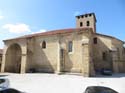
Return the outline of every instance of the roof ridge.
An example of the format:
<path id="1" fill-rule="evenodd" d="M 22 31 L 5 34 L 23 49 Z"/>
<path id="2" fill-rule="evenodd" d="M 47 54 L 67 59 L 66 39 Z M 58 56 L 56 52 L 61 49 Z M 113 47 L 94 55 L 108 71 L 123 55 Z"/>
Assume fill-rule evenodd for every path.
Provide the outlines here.
<path id="1" fill-rule="evenodd" d="M 92 31 L 92 28 L 85 27 L 87 28 L 83 27 L 85 28 L 74 28 L 62 29 L 52 30 L 44 32 L 31 34 L 22 36 L 15 38 L 4 40 L 3 41 L 11 40 L 15 39 L 28 38 L 38 36 L 42 36 L 53 35 L 58 34 L 69 33 L 79 30 L 84 30 L 91 29 Z"/>
<path id="2" fill-rule="evenodd" d="M 114 36 L 107 35 L 98 33 L 95 34 L 97 35 L 101 35 L 102 36 L 111 38 L 116 39 L 124 43 L 125 43 L 125 42 L 119 39 Z"/>

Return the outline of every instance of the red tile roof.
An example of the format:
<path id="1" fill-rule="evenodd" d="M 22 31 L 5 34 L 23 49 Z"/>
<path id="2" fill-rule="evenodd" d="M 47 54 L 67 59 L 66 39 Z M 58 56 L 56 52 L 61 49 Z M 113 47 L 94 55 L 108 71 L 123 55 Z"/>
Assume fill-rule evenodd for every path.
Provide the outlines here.
<path id="1" fill-rule="evenodd" d="M 92 28 L 70 28 L 68 29 L 62 29 L 49 31 L 40 33 L 32 34 L 19 37 L 6 40 L 3 41 L 5 41 L 18 39 L 29 38 L 39 36 L 44 36 L 55 35 L 60 34 L 71 33 L 77 31 L 82 31 L 91 30 L 92 32 Z M 125 42 L 112 36 L 102 34 L 96 33 L 94 34 L 98 35 L 110 38 L 116 39 L 124 43 L 125 43 Z"/>
<path id="2" fill-rule="evenodd" d="M 39 36 L 44 36 L 53 35 L 60 34 L 71 33 L 76 31 L 80 31 L 83 30 L 81 31 L 90 30 L 92 31 L 92 28 L 69 28 L 71 29 L 66 29 L 54 30 L 40 33 L 32 34 L 19 37 L 11 39 L 7 39 L 10 40 L 18 39 L 27 38 Z M 3 40 L 6 41 L 8 40 Z"/>

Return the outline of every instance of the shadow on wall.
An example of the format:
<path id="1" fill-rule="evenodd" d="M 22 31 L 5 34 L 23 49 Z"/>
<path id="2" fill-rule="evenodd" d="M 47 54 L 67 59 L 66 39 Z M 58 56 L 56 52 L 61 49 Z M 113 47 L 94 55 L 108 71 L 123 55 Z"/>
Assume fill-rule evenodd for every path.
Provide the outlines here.
<path id="1" fill-rule="evenodd" d="M 57 71 L 58 57 L 58 56 L 57 55 L 60 55 L 59 58 L 60 56 L 60 67 L 62 72 L 70 72 L 72 68 L 73 64 L 73 62 L 71 61 L 67 51 L 65 49 L 61 55 L 61 53 L 61 49 L 60 52 L 58 49 L 59 48 L 54 48 L 53 46 L 51 47 L 49 45 L 45 47 L 47 48 L 43 48 L 37 43 L 34 48 L 35 49 L 34 53 L 29 50 L 28 51 L 27 64 L 27 68 L 26 72 L 34 73 L 35 71 L 35 73 L 38 72 L 47 73 L 45 72 L 53 73 Z M 56 47 L 58 46 L 56 45 L 54 45 Z M 59 53 L 60 54 L 57 54 L 58 52 L 59 51 Z M 49 41 L 48 43 L 50 43 Z M 62 57 L 64 58 L 61 58 Z M 61 60 L 62 59 L 64 60 Z"/>
<path id="2" fill-rule="evenodd" d="M 60 60 L 62 71 L 63 72 L 74 72 L 72 71 L 73 65 L 73 61 L 71 61 L 70 55 L 66 49 L 63 49 L 63 54 L 60 50 L 60 59 L 63 59 L 61 60 Z"/>
<path id="3" fill-rule="evenodd" d="M 39 72 L 44 73 L 53 73 L 57 71 L 57 63 L 58 65 L 57 61 L 58 61 L 56 57 L 55 60 L 49 60 L 47 55 L 44 51 L 43 49 L 40 49 L 38 54 L 38 51 L 35 57 L 32 56 L 34 56 L 33 53 L 29 52 L 28 53 L 28 61 L 27 68 L 28 66 L 27 71 L 27 72 L 36 73 L 38 72 L 39 74 Z M 64 52 L 63 57 L 64 60 L 62 62 L 60 58 L 60 67 L 62 72 L 70 72 L 72 68 L 73 63 L 70 59 L 68 55 L 68 53 Z M 53 50 L 50 51 L 53 52 Z M 54 55 L 54 53 L 52 54 Z M 54 56 L 52 57 L 54 58 Z M 60 56 L 61 58 L 61 55 Z"/>
<path id="4" fill-rule="evenodd" d="M 63 52 L 63 57 L 62 59 L 64 59 L 63 61 L 60 59 L 59 61 L 61 62 L 61 70 L 65 72 L 69 72 L 73 71 L 73 68 L 74 69 L 76 69 L 76 70 L 74 70 L 75 71 L 77 72 L 77 69 L 78 68 L 75 68 L 75 65 L 79 63 L 74 61 L 78 59 L 73 60 L 77 54 L 70 54 L 68 51 L 68 41 L 72 41 L 77 38 L 77 41 L 83 40 L 81 39 L 83 38 L 81 34 L 83 33 L 73 33 L 73 35 L 63 36 L 63 35 L 61 36 L 60 34 L 59 38 L 53 38 L 55 37 L 49 38 L 47 36 L 47 39 L 45 38 L 36 38 L 34 42 L 35 42 L 34 45 L 34 51 L 32 52 L 28 51 L 28 57 L 27 68 L 27 72 L 31 72 L 28 70 L 32 70 L 36 71 L 35 70 L 42 72 L 53 72 L 57 71 L 57 67 L 58 59 L 59 55 L 58 57 L 59 54 L 61 58 L 61 55 L 61 53 L 57 51 L 60 51 L 58 47 L 58 40 L 62 48 L 61 44 L 63 44 L 64 54 Z M 41 40 L 43 43 L 43 39 L 47 40 L 46 45 L 46 47 L 44 50 L 40 44 Z M 88 32 L 86 35 L 88 36 Z M 75 48 L 77 48 L 76 46 Z M 49 40 L 50 39 L 52 40 Z"/>
<path id="5" fill-rule="evenodd" d="M 109 45 L 107 45 L 103 42 L 102 41 L 102 40 L 98 38 L 97 40 L 97 44 L 94 44 L 93 47 L 93 53 L 94 59 L 93 57 L 94 65 L 94 66 L 96 73 L 101 72 L 102 69 L 108 69 L 113 70 L 112 55 L 110 50 L 108 46 Z"/>
<path id="6" fill-rule="evenodd" d="M 46 54 L 40 46 L 36 51 L 34 55 L 32 52 L 28 51 L 28 56 L 27 63 L 28 61 L 27 66 L 27 71 L 25 72 L 36 73 L 40 73 L 38 72 L 45 73 L 43 72 L 47 73 L 45 72 L 49 73 L 47 72 L 52 73 L 56 70 L 56 64 L 52 61 L 51 63 Z"/>

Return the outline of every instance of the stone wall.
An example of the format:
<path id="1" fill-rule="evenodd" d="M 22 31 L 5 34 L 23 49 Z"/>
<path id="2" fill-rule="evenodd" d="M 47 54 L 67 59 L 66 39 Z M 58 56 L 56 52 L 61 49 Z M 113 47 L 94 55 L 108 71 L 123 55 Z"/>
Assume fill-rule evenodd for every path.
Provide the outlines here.
<path id="1" fill-rule="evenodd" d="M 32 43 L 34 47 L 34 51 L 32 52 L 28 52 L 27 67 L 27 71 L 32 68 L 34 68 L 49 72 L 56 72 L 58 67 L 59 66 L 57 66 L 60 61 L 60 49 L 64 49 L 65 50 L 64 55 L 64 61 L 62 66 L 64 66 L 62 71 L 71 72 L 75 72 L 82 73 L 83 71 L 83 56 L 84 58 L 82 47 L 82 40 L 86 39 L 90 38 L 89 37 L 88 33 L 84 32 L 85 33 L 78 32 L 74 32 L 76 33 L 72 33 L 61 35 L 55 35 L 50 37 L 48 36 L 44 36 L 36 37 L 32 40 L 34 40 L 34 44 L 32 41 Z M 68 42 L 71 41 L 73 42 L 73 50 L 72 52 L 68 52 Z M 44 50 L 41 45 L 44 40 L 46 43 L 46 47 Z M 30 42 L 28 46 L 31 45 Z M 85 68 L 84 70 L 86 70 Z"/>
<path id="2" fill-rule="evenodd" d="M 76 28 L 80 28 L 81 27 L 81 28 L 87 28 L 87 27 L 92 28 L 94 33 L 96 32 L 96 19 L 95 16 L 93 14 L 90 14 L 90 15 L 85 15 L 85 16 L 79 16 L 79 17 L 76 17 Z M 89 26 L 87 26 L 87 21 L 89 21 Z M 82 23 L 82 26 L 80 26 L 80 23 Z M 91 16 L 90 16 L 91 15 Z"/>
<path id="3" fill-rule="evenodd" d="M 29 72 L 32 69 L 36 69 L 37 71 L 46 72 L 75 72 L 80 73 L 84 76 L 94 76 L 95 74 L 95 70 L 98 71 L 102 69 L 103 68 L 115 69 L 116 70 L 119 72 L 124 72 L 124 62 L 118 62 L 114 63 L 116 59 L 114 61 L 112 51 L 113 48 L 117 49 L 116 50 L 116 54 L 117 60 L 125 60 L 125 54 L 123 50 L 123 42 L 114 38 L 108 37 L 101 35 L 95 34 L 90 31 L 77 31 L 79 32 L 74 31 L 73 33 L 60 34 L 48 36 L 42 36 L 32 37 L 21 39 L 17 39 L 6 41 L 5 40 L 5 45 L 3 58 L 1 71 L 4 72 L 5 66 L 7 63 L 5 64 L 6 61 L 12 59 L 6 56 L 7 51 L 11 45 L 16 44 L 18 44 L 21 49 L 21 54 L 20 52 L 21 60 L 21 73 Z M 71 40 L 72 41 L 73 47 L 72 52 L 69 52 L 68 49 L 68 44 Z M 93 42 L 93 38 L 97 37 L 97 44 L 94 44 Z M 42 44 L 44 40 L 46 43 L 46 48 L 42 48 Z M 107 56 L 106 60 L 103 59 L 103 52 L 106 52 L 106 56 Z M 63 49 L 63 58 L 61 58 L 61 49 Z M 116 69 L 118 68 L 119 70 Z M 118 52 L 117 50 L 118 48 Z"/>
<path id="4" fill-rule="evenodd" d="M 122 60 L 122 62 L 118 63 L 122 70 L 122 72 L 124 68 L 123 68 L 121 64 L 124 64 L 123 61 L 125 62 L 125 53 L 123 51 L 124 47 L 123 49 L 123 42 L 114 38 L 108 37 L 101 35 L 94 35 L 96 36 L 92 36 L 94 37 L 92 38 L 97 37 L 97 44 L 94 44 L 93 42 L 93 58 L 92 56 L 94 63 L 95 70 L 97 71 L 97 72 L 104 68 L 113 70 L 114 69 L 113 65 L 114 66 L 113 56 L 114 52 L 112 52 L 112 49 L 115 48 L 117 53 L 116 54 L 116 55 L 118 59 L 116 60 Z M 107 53 L 106 54 L 106 60 L 103 59 L 103 52 Z"/>
<path id="5" fill-rule="evenodd" d="M 19 73 L 25 73 L 26 66 L 27 56 L 27 42 L 25 38 L 24 39 L 20 38 L 22 39 L 16 39 L 8 40 L 4 41 L 4 45 L 5 43 L 2 59 L 1 72 L 5 72 L 5 70 L 8 72 L 18 72 L 19 69 Z M 17 57 L 15 57 L 19 55 L 17 54 L 19 54 L 20 58 L 19 59 L 21 60 L 17 60 L 20 62 L 16 62 L 20 64 L 19 65 L 18 70 L 14 69 L 13 70 L 13 66 L 15 69 L 17 67 L 15 62 L 12 60 L 16 60 Z M 16 47 L 17 45 L 20 51 L 20 53 L 18 53 L 18 51 L 15 50 L 17 49 L 13 47 Z M 7 69 L 8 70 L 5 69 L 6 67 Z M 14 53 L 12 52 L 15 51 Z M 13 56 L 14 54 L 15 56 Z"/>
<path id="6" fill-rule="evenodd" d="M 118 58 L 118 60 L 125 60 L 125 53 L 123 45 L 123 42 L 120 41 L 116 39 L 112 39 L 112 47 L 116 49 L 117 54 Z"/>
<path id="7" fill-rule="evenodd" d="M 96 36 L 97 40 L 97 44 L 94 44 L 94 40 L 92 43 L 93 43 L 93 56 L 94 66 L 96 71 L 101 71 L 102 68 L 107 68 L 112 69 L 111 65 L 112 65 L 111 61 L 112 63 L 112 57 L 110 52 L 111 46 L 112 48 L 111 38 L 107 38 L 102 36 L 96 35 L 92 37 L 95 38 Z M 106 58 L 104 61 L 103 58 L 103 53 L 106 53 Z"/>
<path id="8" fill-rule="evenodd" d="M 57 67 L 57 65 L 59 58 L 59 48 L 58 37 L 56 36 L 52 37 L 54 36 L 50 37 L 35 37 L 34 46 L 33 44 L 34 48 L 34 51 L 32 53 L 28 53 L 30 54 L 28 58 L 27 67 L 27 69 L 34 68 L 42 71 L 43 69 L 43 71 L 52 72 L 56 71 Z M 42 42 L 45 41 L 46 43 L 46 47 L 44 50 L 42 47 Z"/>
<path id="9" fill-rule="evenodd" d="M 120 61 L 117 60 L 113 62 L 114 69 L 114 73 L 125 73 L 125 60 L 118 60 Z"/>

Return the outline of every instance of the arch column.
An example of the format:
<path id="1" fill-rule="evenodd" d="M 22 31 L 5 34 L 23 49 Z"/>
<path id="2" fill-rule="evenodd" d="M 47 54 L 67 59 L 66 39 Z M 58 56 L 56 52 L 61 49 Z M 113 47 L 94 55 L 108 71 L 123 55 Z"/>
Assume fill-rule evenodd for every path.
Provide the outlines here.
<path id="1" fill-rule="evenodd" d="M 60 56 L 60 43 L 58 43 L 58 59 L 57 64 L 57 68 L 55 72 L 56 74 L 60 74 L 61 73 L 61 69 Z"/>
<path id="2" fill-rule="evenodd" d="M 21 60 L 21 72 L 20 73 L 22 74 L 26 72 L 26 68 L 27 56 L 27 46 L 21 46 L 22 51 Z"/>
<path id="3" fill-rule="evenodd" d="M 1 70 L 2 74 L 4 72 L 5 68 L 6 55 L 6 50 L 7 52 L 8 47 L 5 46 L 4 49 L 2 57 Z"/>
<path id="4" fill-rule="evenodd" d="M 116 73 L 120 72 L 119 71 L 118 60 L 117 49 L 116 48 L 112 48 L 112 52 L 111 50 L 112 56 L 113 68 L 113 72 Z"/>
<path id="5" fill-rule="evenodd" d="M 2 56 L 2 60 L 1 69 L 2 74 L 3 73 L 5 68 L 5 64 L 6 54 L 3 54 Z"/>

